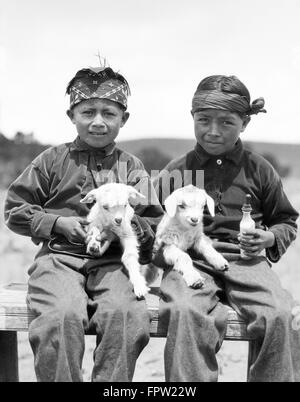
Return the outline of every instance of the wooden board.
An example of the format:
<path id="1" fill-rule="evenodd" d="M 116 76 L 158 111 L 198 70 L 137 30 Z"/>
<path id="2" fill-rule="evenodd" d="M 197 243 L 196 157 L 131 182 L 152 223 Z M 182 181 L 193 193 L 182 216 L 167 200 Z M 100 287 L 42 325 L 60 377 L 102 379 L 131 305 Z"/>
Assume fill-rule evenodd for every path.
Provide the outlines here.
<path id="1" fill-rule="evenodd" d="M 0 286 L 0 331 L 27 331 L 29 324 L 34 317 L 28 308 L 26 302 L 27 284 L 12 283 L 10 284 Z M 166 330 L 160 326 L 159 317 L 159 287 L 153 287 L 147 296 L 146 299 L 151 318 L 151 336 L 156 337 L 166 337 Z M 239 317 L 235 311 L 228 306 L 228 320 L 225 340 L 249 340 L 253 339 L 247 333 L 247 327 L 245 322 Z"/>

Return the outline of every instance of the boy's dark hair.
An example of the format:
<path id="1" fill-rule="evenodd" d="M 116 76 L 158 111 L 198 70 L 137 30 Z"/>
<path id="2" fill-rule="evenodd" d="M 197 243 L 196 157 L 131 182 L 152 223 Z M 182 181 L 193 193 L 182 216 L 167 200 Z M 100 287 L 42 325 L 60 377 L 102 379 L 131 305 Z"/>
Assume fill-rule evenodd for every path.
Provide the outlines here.
<path id="1" fill-rule="evenodd" d="M 235 76 L 216 75 L 212 75 L 203 79 L 199 84 L 197 88 L 197 92 L 200 90 L 218 90 L 223 92 L 237 94 L 246 98 L 250 104 L 250 95 L 249 91 L 245 85 Z"/>
<path id="2" fill-rule="evenodd" d="M 249 90 L 247 88 L 236 76 L 214 75 L 205 78 L 198 84 L 192 103 L 192 113 L 200 109 L 207 108 L 213 108 L 233 111 L 237 113 L 241 116 L 256 114 L 261 112 L 265 113 L 264 104 L 264 99 L 260 97 L 251 103 Z"/>

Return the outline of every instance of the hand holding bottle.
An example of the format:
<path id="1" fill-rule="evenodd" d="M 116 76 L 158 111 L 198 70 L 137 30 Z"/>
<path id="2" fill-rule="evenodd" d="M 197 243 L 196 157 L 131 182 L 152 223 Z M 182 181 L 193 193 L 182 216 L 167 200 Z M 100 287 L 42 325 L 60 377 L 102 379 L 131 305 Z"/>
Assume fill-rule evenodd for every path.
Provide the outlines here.
<path id="1" fill-rule="evenodd" d="M 258 255 L 265 249 L 273 246 L 275 242 L 275 237 L 273 232 L 260 229 L 250 229 L 246 230 L 238 234 L 238 239 L 240 243 L 240 247 L 243 251 L 243 252 L 247 257 L 251 258 Z"/>

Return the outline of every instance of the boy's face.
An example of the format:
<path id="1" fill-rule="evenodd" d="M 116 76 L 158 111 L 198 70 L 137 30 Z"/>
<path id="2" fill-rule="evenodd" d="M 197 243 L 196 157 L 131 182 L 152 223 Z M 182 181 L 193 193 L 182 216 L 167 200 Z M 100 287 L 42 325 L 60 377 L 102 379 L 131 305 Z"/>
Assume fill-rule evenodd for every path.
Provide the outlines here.
<path id="1" fill-rule="evenodd" d="M 75 106 L 72 110 L 68 110 L 67 114 L 76 128 L 80 139 L 90 146 L 96 148 L 102 148 L 112 143 L 117 136 L 121 127 L 125 124 L 129 116 L 129 113 L 124 111 L 117 103 L 106 99 L 100 99 L 97 98 L 93 99 L 89 99 L 81 102 Z"/>
<path id="2" fill-rule="evenodd" d="M 250 120 L 247 116 L 243 118 L 236 113 L 224 110 L 214 109 L 203 109 L 193 114 L 194 124 L 194 129 L 197 142 L 204 148 L 207 153 L 214 155 L 219 155 L 231 151 L 239 137 L 240 133 L 244 131 L 247 125 Z"/>

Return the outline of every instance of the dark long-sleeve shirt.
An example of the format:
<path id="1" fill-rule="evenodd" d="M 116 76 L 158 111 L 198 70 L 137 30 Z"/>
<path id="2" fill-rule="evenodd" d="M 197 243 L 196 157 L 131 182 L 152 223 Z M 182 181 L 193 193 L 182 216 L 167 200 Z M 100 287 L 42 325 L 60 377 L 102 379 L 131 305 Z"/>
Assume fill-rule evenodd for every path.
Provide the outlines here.
<path id="1" fill-rule="evenodd" d="M 155 180 L 154 185 L 161 203 L 164 204 L 166 197 L 176 189 L 185 185 L 192 184 L 204 189 L 215 200 L 215 217 L 212 217 L 206 210 L 204 214 L 204 225 L 205 233 L 211 237 L 223 242 L 237 243 L 237 235 L 239 231 L 239 224 L 242 217 L 241 209 L 244 202 L 246 194 L 251 194 L 252 216 L 256 223 L 255 227 L 272 231 L 275 236 L 275 246 L 266 250 L 268 258 L 274 262 L 278 261 L 290 244 L 296 238 L 297 228 L 296 221 L 298 217 L 298 213 L 291 205 L 283 189 L 281 179 L 269 162 L 259 155 L 244 149 L 241 141 L 239 139 L 233 150 L 229 153 L 219 156 L 210 155 L 198 144 L 187 154 L 170 162 Z"/>
<path id="2" fill-rule="evenodd" d="M 23 235 L 30 236 L 35 244 L 50 239 L 55 222 L 59 216 L 67 217 L 71 216 L 86 217 L 89 211 L 89 206 L 79 201 L 91 190 L 107 182 L 113 181 L 126 183 L 134 186 L 147 197 L 142 203 L 135 206 L 135 213 L 143 228 L 150 227 L 155 228 L 163 212 L 158 200 L 150 200 L 150 195 L 155 198 L 155 192 L 152 186 L 151 181 L 140 160 L 134 156 L 113 146 L 104 151 L 87 149 L 77 138 L 74 142 L 51 147 L 38 156 L 11 185 L 8 190 L 5 205 L 5 220 L 8 227 L 17 233 Z"/>

